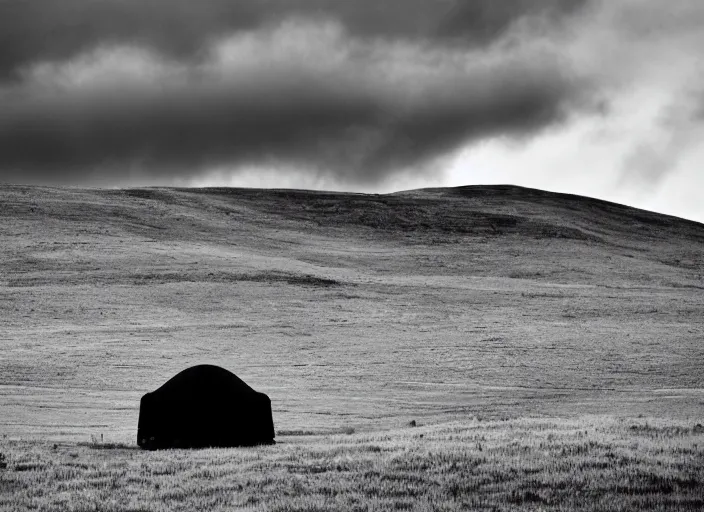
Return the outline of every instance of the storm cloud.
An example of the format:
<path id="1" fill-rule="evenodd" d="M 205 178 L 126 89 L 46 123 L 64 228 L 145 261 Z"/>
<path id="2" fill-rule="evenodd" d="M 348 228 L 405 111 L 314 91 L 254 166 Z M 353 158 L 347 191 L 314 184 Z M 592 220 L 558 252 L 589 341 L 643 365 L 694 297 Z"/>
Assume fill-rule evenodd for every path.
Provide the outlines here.
<path id="1" fill-rule="evenodd" d="M 153 50 L 173 58 L 195 58 L 215 40 L 243 31 L 249 31 L 290 18 L 337 20 L 352 36 L 420 40 L 462 39 L 480 44 L 488 44 L 517 22 L 524 20 L 556 22 L 561 18 L 574 14 L 588 4 L 586 0 L 408 0 L 359 0 L 352 2 L 347 0 L 164 0 L 4 0 L 0 4 L 0 77 L 13 77 L 24 67 L 42 61 L 61 61 L 103 45 L 135 45 Z"/>
<path id="2" fill-rule="evenodd" d="M 99 2 L 73 1 L 11 1 L 1 3 L 3 43 L 0 47 L 0 167 L 4 180 L 67 183 L 118 183 L 136 175 L 159 182 L 192 177 L 211 170 L 273 165 L 326 175 L 341 183 L 373 184 L 401 172 L 422 173 L 466 143 L 492 137 L 526 138 L 565 119 L 574 111 L 589 105 L 589 82 L 564 63 L 554 40 L 544 37 L 546 25 L 555 29 L 585 6 L 584 1 L 497 2 L 435 2 L 266 1 L 104 0 Z"/>

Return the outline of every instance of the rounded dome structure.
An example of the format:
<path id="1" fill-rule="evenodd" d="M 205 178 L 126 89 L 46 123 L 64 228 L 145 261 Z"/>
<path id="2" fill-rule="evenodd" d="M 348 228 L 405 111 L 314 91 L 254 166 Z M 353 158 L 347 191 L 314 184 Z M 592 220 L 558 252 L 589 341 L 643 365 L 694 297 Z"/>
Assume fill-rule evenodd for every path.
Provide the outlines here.
<path id="1" fill-rule="evenodd" d="M 253 389 L 231 372 L 214 365 L 198 365 L 182 371 L 156 390 L 143 396 L 141 400 L 138 428 L 138 445 L 145 449 L 223 447 L 246 446 L 265 444 L 273 444 L 275 435 L 270 400 L 268 396 Z"/>

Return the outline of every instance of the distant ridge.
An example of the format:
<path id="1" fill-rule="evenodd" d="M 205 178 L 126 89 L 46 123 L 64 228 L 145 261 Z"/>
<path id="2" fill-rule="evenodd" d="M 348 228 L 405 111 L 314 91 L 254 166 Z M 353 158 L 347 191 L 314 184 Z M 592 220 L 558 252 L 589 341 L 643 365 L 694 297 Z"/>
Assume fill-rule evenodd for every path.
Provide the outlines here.
<path id="1" fill-rule="evenodd" d="M 404 190 L 393 193 L 391 195 L 413 195 L 417 193 L 459 195 L 466 197 L 509 197 L 535 200 L 548 199 L 559 199 L 576 203 L 600 205 L 604 207 L 609 207 L 640 212 L 659 217 L 665 217 L 699 225 L 704 225 L 703 223 L 673 215 L 656 212 L 615 202 L 583 195 L 559 192 L 555 192 L 509 184 L 500 184 L 496 185 L 469 185 L 453 187 L 434 187 Z"/>

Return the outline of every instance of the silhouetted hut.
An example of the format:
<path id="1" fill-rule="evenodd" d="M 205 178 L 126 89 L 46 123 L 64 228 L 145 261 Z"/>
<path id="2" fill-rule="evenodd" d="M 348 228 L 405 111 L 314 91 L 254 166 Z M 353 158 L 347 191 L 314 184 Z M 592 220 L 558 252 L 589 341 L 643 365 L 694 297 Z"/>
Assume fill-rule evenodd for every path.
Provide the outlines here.
<path id="1" fill-rule="evenodd" d="M 213 365 L 199 365 L 184 370 L 153 392 L 145 394 L 141 399 L 138 429 L 138 445 L 145 449 L 221 447 L 248 446 L 263 444 L 274 444 L 275 435 L 270 400 L 268 396 L 254 390 L 231 372 Z"/>

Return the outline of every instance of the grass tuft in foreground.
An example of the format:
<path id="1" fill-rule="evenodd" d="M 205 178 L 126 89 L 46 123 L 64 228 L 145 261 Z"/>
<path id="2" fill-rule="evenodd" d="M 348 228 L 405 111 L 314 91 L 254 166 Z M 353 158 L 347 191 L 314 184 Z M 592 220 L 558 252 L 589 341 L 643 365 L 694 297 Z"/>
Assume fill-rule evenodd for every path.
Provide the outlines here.
<path id="1" fill-rule="evenodd" d="M 178 450 L 148 453 L 127 445 L 111 444 L 54 445 L 47 443 L 5 442 L 0 451 L 6 455 L 7 468 L 0 472 L 0 510 L 143 511 L 230 510 L 236 506 L 244 510 L 298 511 L 371 510 L 548 510 L 609 511 L 627 510 L 696 511 L 704 509 L 704 431 L 693 424 L 650 419 L 624 420 L 591 417 L 577 420 L 526 419 L 491 422 L 469 421 L 435 426 L 421 426 L 371 434 L 281 437 L 275 446 L 242 449 Z"/>

